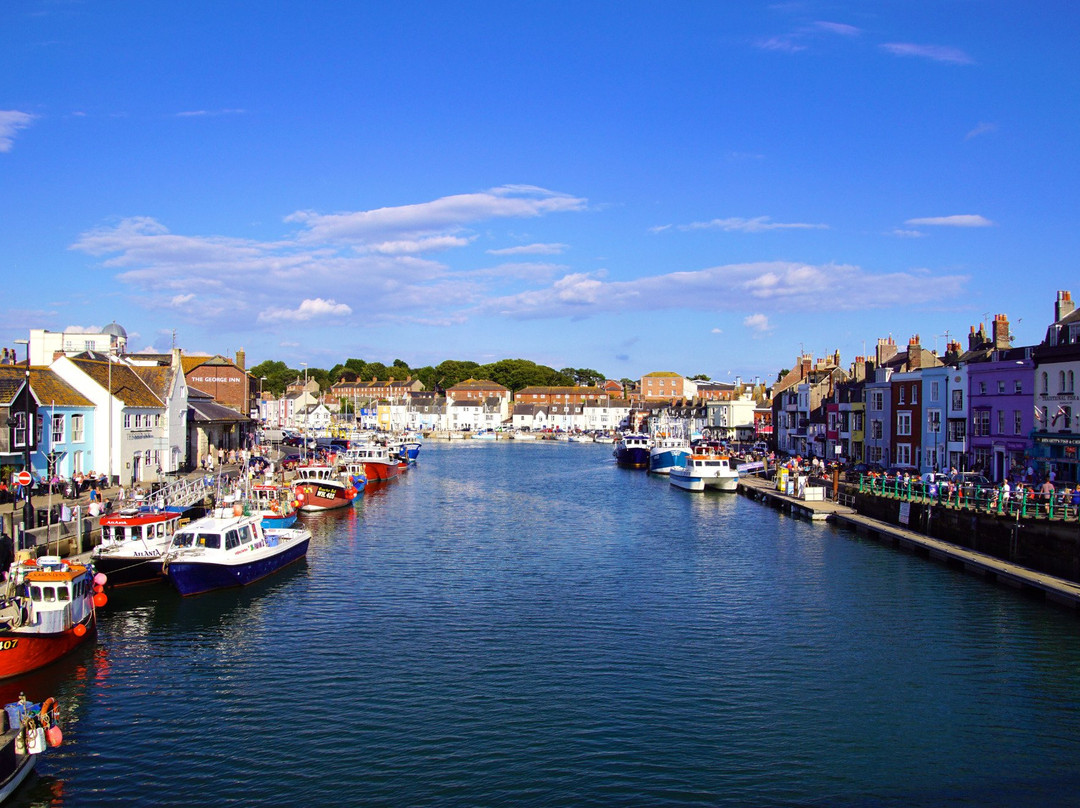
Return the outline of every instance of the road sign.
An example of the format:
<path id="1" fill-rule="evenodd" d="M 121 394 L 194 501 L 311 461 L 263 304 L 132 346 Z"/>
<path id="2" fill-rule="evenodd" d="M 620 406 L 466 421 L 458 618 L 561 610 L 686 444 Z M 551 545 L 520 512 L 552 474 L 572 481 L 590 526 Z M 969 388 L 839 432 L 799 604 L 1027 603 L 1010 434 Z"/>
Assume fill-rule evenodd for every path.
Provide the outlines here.
<path id="1" fill-rule="evenodd" d="M 16 476 L 16 482 L 20 485 L 25 486 L 29 486 L 32 482 L 32 477 L 30 472 L 24 470 L 19 472 Z"/>

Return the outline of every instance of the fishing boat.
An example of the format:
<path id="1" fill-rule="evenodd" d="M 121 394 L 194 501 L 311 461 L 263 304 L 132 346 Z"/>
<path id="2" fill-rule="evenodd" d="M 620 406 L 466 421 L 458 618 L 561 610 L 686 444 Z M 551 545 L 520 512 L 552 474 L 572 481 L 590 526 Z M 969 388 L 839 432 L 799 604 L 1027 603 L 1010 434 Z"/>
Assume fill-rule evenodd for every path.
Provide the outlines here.
<path id="1" fill-rule="evenodd" d="M 18 676 L 48 665 L 69 653 L 94 634 L 96 627 L 96 609 L 105 605 L 107 598 L 102 590 L 108 576 L 95 571 L 91 565 L 67 562 L 56 556 L 44 556 L 38 559 L 29 558 L 29 551 L 20 551 L 18 560 L 13 564 L 0 601 L 0 679 Z"/>
<path id="2" fill-rule="evenodd" d="M 690 442 L 684 438 L 666 434 L 655 435 L 649 452 L 649 472 L 657 474 L 668 474 L 675 468 L 684 467 L 691 452 Z"/>
<path id="3" fill-rule="evenodd" d="M 538 438 L 533 432 L 519 431 L 514 432 L 510 437 L 514 440 L 525 441 L 534 441 Z"/>
<path id="4" fill-rule="evenodd" d="M 409 463 L 415 463 L 422 445 L 421 441 L 408 435 L 404 435 L 390 440 L 388 443 L 388 448 L 391 455 L 396 457 Z"/>
<path id="5" fill-rule="evenodd" d="M 257 513 L 261 517 L 263 528 L 275 528 L 280 529 L 292 527 L 297 520 L 297 510 L 295 506 L 295 495 L 289 486 L 273 484 L 258 484 L 251 486 L 248 495 L 249 509 Z"/>
<path id="6" fill-rule="evenodd" d="M 340 459 L 345 465 L 359 463 L 363 468 L 363 473 L 368 484 L 381 482 L 396 478 L 400 472 L 400 460 L 396 457 L 392 457 L 387 446 L 377 442 L 370 442 L 354 446 L 344 455 Z"/>
<path id="7" fill-rule="evenodd" d="M 733 492 L 737 490 L 739 472 L 730 466 L 730 458 L 726 455 L 711 453 L 695 453 L 688 455 L 686 467 L 672 468 L 669 474 L 669 482 L 676 487 L 691 491 L 703 491 L 707 488 L 723 491 Z"/>
<path id="8" fill-rule="evenodd" d="M 624 468 L 647 469 L 649 465 L 649 457 L 650 439 L 647 435 L 636 433 L 626 433 L 619 435 L 616 441 L 614 452 L 617 465 Z"/>
<path id="9" fill-rule="evenodd" d="M 263 529 L 261 517 L 255 514 L 244 514 L 242 506 L 236 505 L 232 509 L 224 508 L 215 510 L 214 514 L 192 522 L 177 531 L 162 564 L 166 577 L 182 596 L 188 596 L 223 588 L 248 585 L 269 575 L 305 557 L 311 538 L 310 532 L 304 529 Z"/>
<path id="10" fill-rule="evenodd" d="M 181 513 L 143 508 L 127 508 L 113 514 L 102 516 L 100 520 L 101 542 L 92 550 L 91 559 L 95 570 L 107 575 L 110 588 L 157 582 L 162 578 L 161 559 L 171 542 L 173 534 L 182 520 Z"/>
<path id="11" fill-rule="evenodd" d="M 19 786 L 33 770 L 40 754 L 62 743 L 62 734 L 59 724 L 59 704 L 51 697 L 41 704 L 30 703 L 22 696 L 19 701 L 7 704 L 0 716 L 3 731 L 0 735 L 0 803 L 4 802 Z"/>
<path id="12" fill-rule="evenodd" d="M 343 480 L 334 466 L 299 466 L 296 478 L 293 482 L 293 490 L 297 504 L 296 509 L 301 512 L 322 511 L 349 506 L 358 498 L 362 490 Z"/>

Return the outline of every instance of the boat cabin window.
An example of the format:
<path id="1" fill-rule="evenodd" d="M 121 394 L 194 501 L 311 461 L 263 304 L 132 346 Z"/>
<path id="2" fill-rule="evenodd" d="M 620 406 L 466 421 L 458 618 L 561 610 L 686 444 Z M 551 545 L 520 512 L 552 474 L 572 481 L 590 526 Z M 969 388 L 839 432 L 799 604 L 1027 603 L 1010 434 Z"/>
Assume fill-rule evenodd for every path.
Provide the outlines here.
<path id="1" fill-rule="evenodd" d="M 249 525 L 245 525 L 240 529 L 241 535 L 241 539 L 242 543 L 250 543 L 253 539 L 251 528 Z"/>
<path id="2" fill-rule="evenodd" d="M 209 548 L 210 549 L 221 549 L 221 538 L 220 534 L 212 533 L 200 533 L 196 541 L 196 546 Z"/>
<path id="3" fill-rule="evenodd" d="M 60 601 L 66 601 L 70 600 L 70 596 L 68 588 L 64 585 L 57 586 L 57 599 Z"/>
<path id="4" fill-rule="evenodd" d="M 179 532 L 174 535 L 171 546 L 175 548 L 191 547 L 194 542 L 194 534 L 187 532 Z"/>
<path id="5" fill-rule="evenodd" d="M 239 533 L 235 530 L 230 530 L 226 533 L 225 546 L 226 551 L 236 548 L 240 543 Z"/>

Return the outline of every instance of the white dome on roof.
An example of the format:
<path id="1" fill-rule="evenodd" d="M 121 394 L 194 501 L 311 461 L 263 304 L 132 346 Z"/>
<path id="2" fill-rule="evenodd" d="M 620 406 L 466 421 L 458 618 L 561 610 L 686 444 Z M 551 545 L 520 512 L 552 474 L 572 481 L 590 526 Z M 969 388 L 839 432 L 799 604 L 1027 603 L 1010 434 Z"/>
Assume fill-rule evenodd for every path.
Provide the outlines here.
<path id="1" fill-rule="evenodd" d="M 125 329 L 114 321 L 103 328 L 101 333 L 127 340 L 127 334 Z"/>

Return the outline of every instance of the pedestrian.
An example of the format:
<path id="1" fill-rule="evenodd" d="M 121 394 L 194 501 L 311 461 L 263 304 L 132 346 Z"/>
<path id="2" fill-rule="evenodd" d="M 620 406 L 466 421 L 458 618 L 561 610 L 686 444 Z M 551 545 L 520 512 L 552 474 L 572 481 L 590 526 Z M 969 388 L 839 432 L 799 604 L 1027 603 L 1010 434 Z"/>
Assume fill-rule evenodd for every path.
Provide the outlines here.
<path id="1" fill-rule="evenodd" d="M 1055 487 L 1053 483 L 1050 479 L 1046 479 L 1040 488 L 1040 493 L 1043 501 L 1049 503 L 1051 500 L 1055 492 Z"/>
<path id="2" fill-rule="evenodd" d="M 0 531 L 0 575 L 2 580 L 7 581 L 9 570 L 14 560 L 14 544 L 11 536 L 8 535 L 6 531 Z"/>

